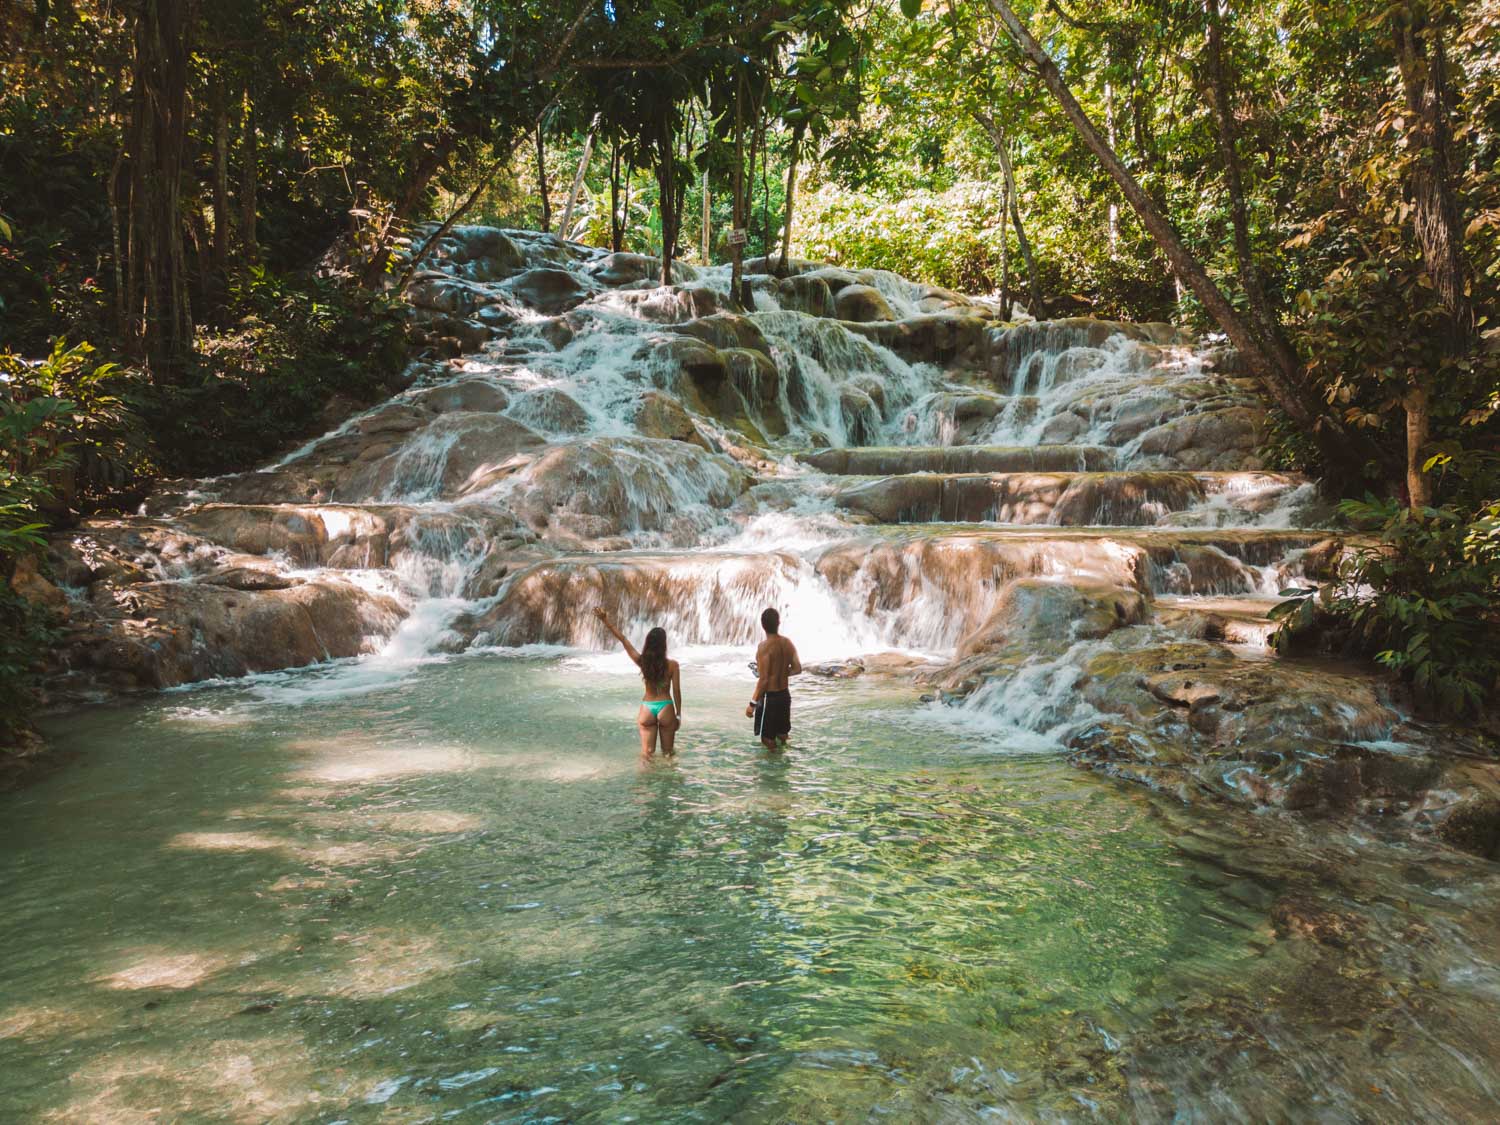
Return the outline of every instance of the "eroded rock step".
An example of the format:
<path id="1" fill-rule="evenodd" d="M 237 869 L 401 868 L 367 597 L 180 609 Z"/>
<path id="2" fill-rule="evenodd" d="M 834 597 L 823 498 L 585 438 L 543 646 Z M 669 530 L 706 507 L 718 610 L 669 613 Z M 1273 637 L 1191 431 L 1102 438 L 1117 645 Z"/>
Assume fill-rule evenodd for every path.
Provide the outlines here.
<path id="1" fill-rule="evenodd" d="M 783 553 L 678 553 L 626 552 L 547 559 L 517 572 L 491 606 L 460 621 L 457 630 L 464 643 L 518 644 L 531 642 L 599 646 L 604 643 L 589 609 L 602 605 L 621 621 L 663 624 L 679 643 L 743 644 L 755 638 L 759 611 L 766 604 L 796 604 L 800 618 L 867 630 L 870 644 L 948 649 L 989 618 L 1001 590 L 1014 579 L 1033 577 L 1083 581 L 1151 595 L 1245 595 L 1299 578 L 1306 567 L 1320 565 L 1323 551 L 1309 551 L 1324 533 L 1291 531 L 1038 528 L 958 530 L 940 525 L 884 528 L 866 537 L 840 542 L 809 559 Z"/>
<path id="2" fill-rule="evenodd" d="M 1250 597 L 1191 597 L 1166 595 L 1156 598 L 1153 619 L 1174 632 L 1193 638 L 1264 648 L 1269 647 L 1271 636 L 1278 624 L 1269 618 L 1269 611 L 1282 599 L 1272 596 Z"/>
<path id="3" fill-rule="evenodd" d="M 1182 513 L 1216 499 L 1231 522 L 1248 522 L 1269 511 L 1307 481 L 1299 475 L 1262 472 L 1116 472 L 916 473 L 852 481 L 835 493 L 839 506 L 885 523 L 958 522 L 1077 526 L 1151 526 L 1172 513 Z M 1204 512 L 1206 523 L 1216 513 Z"/>
<path id="4" fill-rule="evenodd" d="M 822 472 L 838 475 L 878 476 L 917 473 L 957 474 L 979 473 L 1104 471 L 1114 469 L 1117 451 L 1099 446 L 1075 445 L 1022 446 L 852 447 L 821 450 L 797 456 L 799 460 Z"/>

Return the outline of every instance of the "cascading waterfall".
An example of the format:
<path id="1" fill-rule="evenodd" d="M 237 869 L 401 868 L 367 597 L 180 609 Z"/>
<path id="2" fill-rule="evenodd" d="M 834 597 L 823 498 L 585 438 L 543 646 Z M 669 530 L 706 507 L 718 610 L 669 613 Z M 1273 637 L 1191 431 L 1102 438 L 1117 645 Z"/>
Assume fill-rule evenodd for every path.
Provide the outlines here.
<path id="1" fill-rule="evenodd" d="M 515 609 L 551 574 L 586 606 L 614 598 L 636 624 L 659 619 L 694 643 L 747 643 L 759 602 L 782 604 L 829 659 L 892 647 L 944 659 L 984 620 L 1005 580 L 1029 573 L 1110 577 L 1145 592 L 1177 597 L 1272 595 L 1306 541 L 1289 542 L 1264 559 L 1239 540 L 1128 539 L 1130 530 L 1292 528 L 1314 491 L 1298 479 L 1256 472 L 1185 471 L 1161 423 L 1194 411 L 1206 377 L 1201 357 L 1163 332 L 1077 320 L 996 328 L 988 305 L 961 306 L 952 330 L 969 350 L 946 366 L 921 351 L 899 355 L 879 340 L 922 339 L 948 322 L 922 310 L 962 301 L 881 271 L 836 275 L 868 286 L 913 327 L 905 337 L 796 310 L 772 279 L 755 279 L 756 310 L 728 312 L 729 267 L 682 268 L 679 287 L 657 287 L 650 260 L 610 255 L 536 235 L 469 228 L 478 247 L 509 239 L 551 287 L 537 297 L 524 274 L 494 269 L 460 246 L 419 282 L 417 296 L 506 326 L 484 349 L 424 370 L 410 388 L 270 466 L 265 473 L 304 495 L 321 488 L 342 503 L 397 505 L 403 530 L 389 568 L 410 616 L 386 651 L 445 650 L 471 643 L 600 643 L 600 637 Z M 880 478 L 842 478 L 796 460 L 810 445 L 842 450 L 882 445 Z M 869 553 L 852 568 L 823 561 L 872 535 L 869 520 L 919 535 L 896 553 Z M 708 546 L 715 552 L 667 564 L 637 553 Z M 991 580 L 974 569 L 974 551 L 1000 551 Z M 1077 539 L 1077 527 L 1124 529 L 1107 542 Z M 1029 539 L 991 543 L 972 535 L 1025 531 Z M 486 558 L 517 549 L 527 555 L 497 570 Z M 564 312 L 539 313 L 532 304 L 561 301 Z"/>

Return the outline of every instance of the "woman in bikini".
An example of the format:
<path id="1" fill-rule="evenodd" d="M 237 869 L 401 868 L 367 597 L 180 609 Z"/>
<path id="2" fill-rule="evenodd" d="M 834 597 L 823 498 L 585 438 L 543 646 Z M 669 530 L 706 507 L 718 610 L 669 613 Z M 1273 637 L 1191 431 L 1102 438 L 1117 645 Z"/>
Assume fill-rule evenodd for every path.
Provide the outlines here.
<path id="1" fill-rule="evenodd" d="M 654 754 L 659 734 L 663 755 L 672 756 L 675 751 L 675 735 L 681 724 L 682 702 L 679 663 L 667 658 L 667 643 L 665 630 L 658 627 L 649 631 L 639 652 L 610 620 L 604 610 L 596 607 L 593 612 L 606 629 L 623 645 L 627 653 L 639 668 L 644 682 L 643 700 L 637 717 L 642 757 L 649 758 Z"/>

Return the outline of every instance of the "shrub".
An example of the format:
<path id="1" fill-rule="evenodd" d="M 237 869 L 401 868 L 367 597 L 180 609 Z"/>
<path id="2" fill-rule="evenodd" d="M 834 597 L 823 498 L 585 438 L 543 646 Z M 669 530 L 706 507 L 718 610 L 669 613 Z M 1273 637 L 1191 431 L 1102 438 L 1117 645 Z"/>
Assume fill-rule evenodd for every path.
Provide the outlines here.
<path id="1" fill-rule="evenodd" d="M 31 730 L 29 715 L 35 710 L 39 662 L 51 638 L 50 614 L 18 595 L 10 582 L 20 559 L 44 546 L 42 509 L 54 498 L 54 481 L 74 463 L 71 452 L 59 434 L 75 413 L 75 402 L 49 395 L 28 393 L 34 388 L 17 377 L 32 372 L 9 355 L 3 355 L 0 388 L 0 751 L 24 740 Z"/>
<path id="2" fill-rule="evenodd" d="M 944 191 L 911 190 L 893 199 L 827 185 L 798 201 L 794 229 L 794 248 L 799 256 L 860 268 L 885 268 L 911 279 L 967 293 L 996 293 L 1001 285 L 1002 191 L 996 183 L 966 180 Z M 1080 232 L 1072 221 L 1048 224 L 1034 214 L 1025 220 L 1044 296 L 1054 317 L 1088 311 L 1100 316 L 1157 321 L 1172 316 L 1174 293 L 1147 241 L 1122 239 L 1114 253 L 1090 231 Z M 1017 301 L 1024 301 L 1028 278 L 1011 230 L 1010 264 L 1011 287 Z"/>
<path id="3" fill-rule="evenodd" d="M 388 392 L 405 365 L 407 349 L 400 304 L 391 298 L 331 279 L 276 274 L 257 266 L 236 279 L 231 293 L 234 327 L 213 335 L 200 334 L 198 363 L 181 385 L 153 389 L 146 410 L 164 469 L 174 474 L 208 475 L 246 469 L 291 443 L 326 429 L 323 408 L 335 394 L 366 403 Z"/>
<path id="4" fill-rule="evenodd" d="M 1476 714 L 1487 706 L 1500 682 L 1500 648 L 1493 639 L 1500 624 L 1500 502 L 1483 485 L 1493 485 L 1498 457 L 1472 453 L 1462 460 L 1448 453 L 1433 457 L 1428 467 L 1456 469 L 1460 479 L 1449 504 L 1416 512 L 1394 499 L 1345 500 L 1339 510 L 1354 528 L 1379 532 L 1377 543 L 1356 549 L 1341 566 L 1337 582 L 1322 590 L 1289 590 L 1290 598 L 1276 607 L 1272 615 L 1283 623 L 1273 639 L 1279 648 L 1289 647 L 1319 626 L 1330 626 L 1352 651 L 1372 656 L 1411 684 L 1420 705 L 1449 715 Z"/>
<path id="5" fill-rule="evenodd" d="M 110 362 L 95 362 L 95 349 L 87 342 L 71 345 L 59 337 L 44 360 L 29 363 L 12 353 L 0 353 L 0 378 L 5 384 L 5 425 L 12 472 L 30 473 L 46 483 L 48 494 L 34 505 L 38 512 L 97 504 L 144 479 L 153 471 L 150 443 L 136 409 L 144 390 L 143 375 Z M 62 462 L 42 469 L 39 462 L 50 454 L 62 454 Z"/>

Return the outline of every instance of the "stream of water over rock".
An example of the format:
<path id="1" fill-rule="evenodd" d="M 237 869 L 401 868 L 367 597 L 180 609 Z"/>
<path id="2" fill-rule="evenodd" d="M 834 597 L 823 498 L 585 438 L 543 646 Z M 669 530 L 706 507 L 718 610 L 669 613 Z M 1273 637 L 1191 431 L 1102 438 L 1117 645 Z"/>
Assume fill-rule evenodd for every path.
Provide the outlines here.
<path id="1" fill-rule="evenodd" d="M 679 266 L 676 286 L 654 285 L 655 263 L 526 232 L 458 228 L 411 287 L 413 326 L 444 359 L 414 365 L 406 387 L 258 472 L 163 487 L 136 518 L 92 520 L 51 547 L 71 622 L 54 677 L 57 699 L 107 701 L 50 721 L 52 741 L 77 761 L 7 801 L 1 834 L 0 1111 L 25 1119 L 438 1120 L 1264 1119 L 1383 1120 L 1486 1118 L 1496 1109 L 1496 891 L 1487 766 L 1448 754 L 1363 670 L 1270 656 L 1266 613 L 1281 586 L 1323 580 L 1345 545 L 1325 528 L 1316 486 L 1257 461 L 1264 407 L 1231 355 L 1162 326 L 1079 321 L 1008 325 L 991 305 L 884 274 L 798 263 L 781 279 L 751 268 L 755 310 L 729 310 L 727 270 Z M 632 721 L 639 680 L 592 620 L 606 606 L 632 635 L 663 624 L 685 672 L 681 761 L 639 769 Z M 793 749 L 783 760 L 759 755 L 740 716 L 760 608 L 776 604 L 812 672 L 798 682 Z"/>

